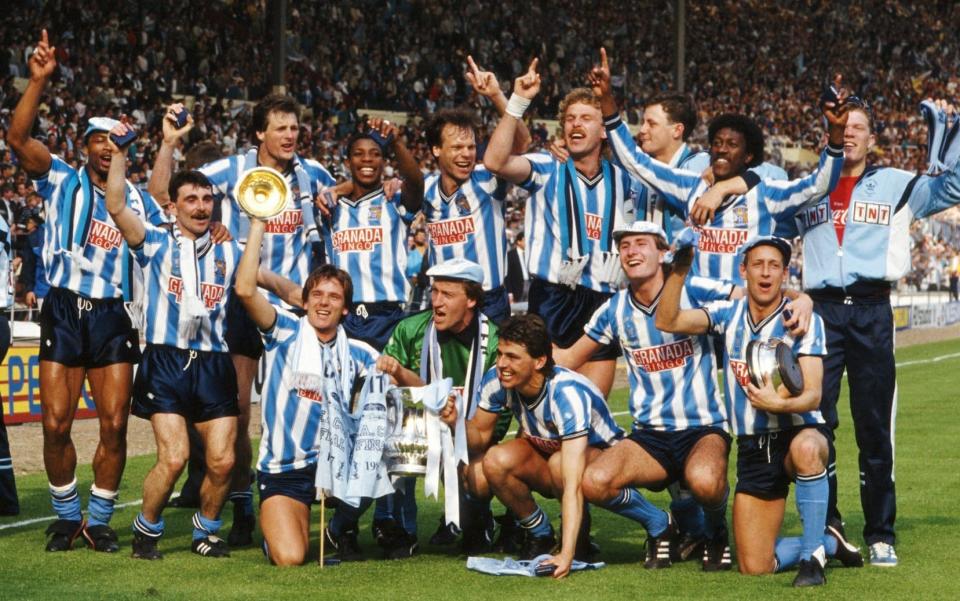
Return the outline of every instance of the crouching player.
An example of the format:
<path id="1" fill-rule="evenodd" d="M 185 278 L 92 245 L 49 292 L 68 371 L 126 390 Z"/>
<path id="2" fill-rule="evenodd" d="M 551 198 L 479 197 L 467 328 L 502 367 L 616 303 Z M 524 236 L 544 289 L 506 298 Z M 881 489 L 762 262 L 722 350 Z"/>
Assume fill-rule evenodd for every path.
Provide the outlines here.
<path id="1" fill-rule="evenodd" d="M 746 284 L 746 299 L 712 302 L 700 309 L 679 309 L 684 282 L 692 260 L 692 249 L 679 250 L 656 312 L 656 327 L 667 332 L 694 335 L 712 333 L 724 342 L 724 376 L 729 423 L 738 443 L 737 485 L 733 513 L 739 569 L 743 574 L 762 574 L 786 570 L 800 563 L 794 586 L 823 585 L 826 581 L 824 571 L 827 556 L 835 556 L 847 565 L 863 564 L 858 551 L 833 535 L 825 535 L 828 488 L 826 470 L 828 448 L 819 407 L 822 375 L 822 356 L 826 353 L 822 318 L 815 314 L 806 335 L 795 338 L 788 332 L 781 318 L 786 302 L 782 290 L 792 249 L 787 241 L 771 236 L 758 236 L 743 244 L 739 271 Z M 792 395 L 782 384 L 777 390 L 767 378 L 759 388 L 751 382 L 747 366 L 747 346 L 750 341 L 777 338 L 790 345 L 798 360 L 804 383 L 801 392 Z M 796 484 L 796 504 L 803 526 L 803 537 L 777 540 L 791 480 Z"/>
<path id="2" fill-rule="evenodd" d="M 554 365 L 550 340 L 543 320 L 532 313 L 510 318 L 500 329 L 496 368 L 487 372 L 482 383 L 477 414 L 467 423 L 472 457 L 468 472 L 471 494 L 479 498 L 495 496 L 517 516 L 527 535 L 520 558 L 530 559 L 544 553 L 551 553 L 556 545 L 555 533 L 548 517 L 530 494 L 535 491 L 547 497 L 560 498 L 563 518 L 561 551 L 546 562 L 555 566 L 554 577 L 561 578 L 569 572 L 580 535 L 584 501 L 581 484 L 585 466 L 603 448 L 615 443 L 622 435 L 599 391 L 589 380 L 575 372 Z M 490 447 L 500 413 L 505 406 L 511 409 L 521 425 L 522 436 Z M 486 453 L 473 452 L 486 447 Z"/>
<path id="3" fill-rule="evenodd" d="M 320 427 L 324 394 L 332 385 L 341 398 L 350 398 L 356 379 L 365 377 L 368 368 L 375 364 L 378 353 L 366 343 L 348 338 L 341 325 L 353 294 L 351 277 L 330 264 L 313 270 L 303 286 L 302 299 L 305 315 L 300 317 L 273 305 L 257 289 L 257 275 L 265 226 L 262 220 L 252 220 L 247 241 L 238 270 L 235 293 L 260 332 L 265 348 L 265 378 L 261 414 L 262 431 L 257 468 L 260 499 L 260 520 L 268 558 L 276 565 L 298 565 L 304 562 L 309 545 L 309 508 L 316 497 L 315 480 L 318 457 L 317 433 Z M 359 509 L 341 504 L 329 527 L 327 535 L 335 551 L 344 559 L 359 552 L 355 522 L 359 515 Z M 311 360 L 331 353 L 337 376 L 328 378 L 323 366 L 327 361 Z M 300 387 L 296 382 L 311 381 L 321 384 L 311 388 Z M 338 376 L 343 373 L 353 373 L 352 382 Z"/>
<path id="4" fill-rule="evenodd" d="M 602 345 L 619 342 L 629 370 L 630 397 L 628 405 L 635 424 L 627 442 L 605 449 L 586 468 L 583 485 L 587 500 L 641 523 L 649 534 L 644 565 L 648 569 L 669 567 L 679 554 L 676 544 L 676 528 L 671 515 L 649 503 L 634 486 L 659 490 L 675 482 L 682 482 L 705 509 L 703 568 L 706 572 L 731 568 L 726 519 L 727 493 L 727 461 L 730 439 L 725 430 L 726 418 L 716 384 L 714 354 L 709 336 L 672 335 L 655 329 L 654 316 L 666 278 L 663 264 L 668 247 L 664 229 L 650 221 L 636 221 L 631 225 L 612 232 L 629 287 L 617 293 L 595 312 L 581 339 L 555 356 L 559 364 L 575 370 Z M 703 278 L 692 278 L 681 295 L 684 309 L 713 300 L 726 300 L 742 293 L 731 284 Z"/>
<path id="5" fill-rule="evenodd" d="M 142 559 L 161 559 L 157 544 L 165 529 L 161 513 L 189 456 L 188 420 L 194 423 L 204 442 L 206 473 L 202 488 L 200 509 L 193 517 L 193 552 L 203 556 L 220 557 L 230 556 L 226 543 L 216 536 L 221 525 L 220 512 L 226 499 L 233 465 L 238 409 L 235 372 L 224 340 L 225 302 L 241 252 L 236 242 L 212 243 L 209 228 L 214 203 L 211 184 L 204 175 L 193 171 L 179 172 L 170 182 L 170 197 L 175 206 L 177 218 L 172 231 L 145 224 L 125 200 L 125 153 L 110 142 L 112 157 L 107 180 L 106 201 L 108 211 L 143 269 L 147 344 L 134 385 L 132 413 L 151 421 L 157 444 L 157 462 L 144 481 L 142 511 L 134 520 L 133 556 Z M 121 123 L 111 132 L 120 136 L 128 129 Z"/>

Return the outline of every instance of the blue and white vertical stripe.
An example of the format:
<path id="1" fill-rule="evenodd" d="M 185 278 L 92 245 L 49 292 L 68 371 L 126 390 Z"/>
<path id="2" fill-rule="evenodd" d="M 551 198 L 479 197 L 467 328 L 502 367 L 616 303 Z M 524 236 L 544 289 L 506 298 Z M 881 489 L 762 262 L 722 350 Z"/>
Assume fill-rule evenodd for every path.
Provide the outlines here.
<path id="1" fill-rule="evenodd" d="M 47 278 L 51 286 L 70 290 L 89 299 L 122 298 L 124 293 L 124 284 L 132 275 L 132 261 L 122 255 L 126 248 L 123 237 L 106 209 L 104 191 L 92 185 L 85 168 L 75 169 L 54 154 L 48 173 L 34 180 L 38 193 L 44 198 L 47 214 L 43 232 L 44 238 L 42 257 Z M 127 206 L 148 223 L 159 225 L 167 223 L 163 211 L 150 195 L 127 182 Z M 91 201 L 87 211 L 73 209 L 75 205 L 86 204 L 86 200 Z M 84 187 L 92 192 L 92 198 L 84 199 Z M 83 264 L 75 260 L 73 252 L 82 254 Z M 83 242 L 73 248 L 75 239 Z"/>
<path id="2" fill-rule="evenodd" d="M 826 356 L 826 341 L 822 317 L 814 313 L 807 333 L 801 338 L 794 338 L 783 324 L 783 309 L 787 300 L 782 301 L 777 309 L 759 323 L 755 324 L 750 314 L 746 298 L 730 301 L 719 301 L 706 304 L 703 308 L 710 320 L 710 332 L 722 339 L 725 347 L 724 374 L 728 420 L 733 434 L 739 436 L 779 431 L 803 425 L 811 425 L 825 423 L 819 410 L 800 413 L 784 413 L 780 414 L 754 409 L 745 392 L 749 377 L 746 354 L 748 343 L 754 340 L 780 339 L 791 347 L 795 355 Z"/>
<path id="3" fill-rule="evenodd" d="M 179 332 L 179 321 L 183 284 L 180 273 L 180 244 L 194 244 L 192 240 L 175 238 L 173 232 L 147 225 L 145 242 L 133 252 L 144 273 L 144 300 L 145 337 L 148 344 L 165 345 L 187 350 L 215 352 L 229 352 L 224 338 L 226 319 L 226 300 L 232 289 L 235 273 L 242 251 L 235 241 L 207 245 L 205 249 L 197 248 L 199 287 L 198 292 L 208 311 L 208 316 L 204 317 L 194 338 L 188 339 Z"/>
<path id="4" fill-rule="evenodd" d="M 566 190 L 561 189 L 565 165 L 546 153 L 532 153 L 523 155 L 530 162 L 531 170 L 528 179 L 520 185 L 530 193 L 525 215 L 526 254 L 528 270 L 531 275 L 552 283 L 561 283 L 560 269 L 561 263 L 570 259 L 562 243 L 564 223 L 561 217 L 561 206 L 566 197 Z M 589 179 L 579 173 L 572 183 L 582 201 L 581 209 L 586 232 L 569 232 L 582 237 L 589 259 L 580 278 L 579 285 L 598 292 L 611 293 L 617 291 L 618 285 L 602 279 L 604 258 L 602 252 L 616 252 L 616 247 L 603 248 L 601 241 L 610 237 L 603 234 L 633 222 L 636 214 L 635 185 L 628 172 L 612 164 L 610 180 L 603 177 L 603 171 Z M 608 215 L 612 216 L 613 223 L 609 223 Z"/>
<path id="5" fill-rule="evenodd" d="M 655 314 L 660 298 L 659 294 L 649 307 L 642 305 L 627 288 L 617 293 L 596 311 L 584 330 L 591 339 L 602 344 L 619 343 L 628 368 L 630 395 L 629 407 L 636 429 L 651 429 L 669 431 L 708 426 L 723 427 L 726 420 L 726 413 L 720 398 L 716 380 L 716 368 L 712 341 L 708 335 L 692 336 L 669 334 L 655 328 Z M 733 288 L 731 284 L 692 276 L 682 292 L 681 309 L 694 308 L 705 302 L 729 298 Z"/>
<path id="6" fill-rule="evenodd" d="M 261 418 L 262 431 L 257 466 L 258 470 L 269 473 L 280 473 L 300 469 L 316 463 L 318 451 L 317 441 L 323 407 L 316 399 L 323 398 L 317 393 L 301 390 L 293 386 L 293 375 L 295 364 L 293 353 L 296 343 L 300 319 L 291 313 L 278 308 L 276 323 L 268 332 L 261 332 L 265 347 L 264 363 L 266 376 L 263 387 Z M 354 362 L 356 377 L 365 377 L 368 369 L 374 365 L 379 355 L 373 348 L 361 341 L 350 339 L 348 343 L 351 358 Z"/>
<path id="7" fill-rule="evenodd" d="M 288 170 L 283 174 L 291 191 L 283 212 L 267 221 L 261 252 L 261 264 L 271 271 L 282 275 L 300 285 L 305 282 L 310 270 L 311 244 L 320 241 L 314 211 L 314 198 L 324 188 L 334 185 L 335 181 L 326 169 L 318 162 L 295 155 Z M 203 166 L 198 170 L 206 175 L 214 187 L 214 194 L 220 208 L 220 220 L 241 243 L 245 242 L 249 231 L 249 217 L 239 206 L 234 195 L 235 186 L 244 172 L 258 166 L 257 148 L 253 148 L 245 153 L 224 158 Z M 271 303 L 286 306 L 280 298 L 268 291 L 264 291 Z"/>
<path id="8" fill-rule="evenodd" d="M 613 417 L 601 393 L 590 380 L 575 372 L 561 367 L 555 367 L 546 380 L 540 395 L 528 406 L 514 390 L 504 389 L 498 378 L 496 368 L 489 369 L 482 379 L 478 406 L 488 412 L 499 413 L 504 407 L 509 407 L 517 418 L 523 432 L 531 436 L 552 441 L 560 441 L 586 436 L 590 445 L 602 445 L 611 443 L 623 434 Z"/>
<path id="9" fill-rule="evenodd" d="M 327 258 L 333 264 L 349 273 L 353 283 L 353 303 L 384 302 L 406 302 L 410 291 L 410 285 L 405 275 L 407 256 L 407 239 L 410 225 L 415 215 L 411 213 L 403 206 L 400 191 L 389 199 L 385 197 L 383 189 L 379 188 L 356 200 L 341 197 L 333 211 L 332 220 L 323 220 L 323 235 L 327 248 Z"/>
<path id="10" fill-rule="evenodd" d="M 507 242 L 504 215 L 504 203 L 507 187 L 506 181 L 499 179 L 481 165 L 477 165 L 469 178 L 450 197 L 444 194 L 441 184 L 441 176 L 435 175 L 426 179 L 423 209 L 429 234 L 430 251 L 430 264 L 434 265 L 456 258 L 463 258 L 479 264 L 484 270 L 484 289 L 489 290 L 503 286 L 506 269 Z"/>
<path id="11" fill-rule="evenodd" d="M 733 282 L 739 285 L 743 283 L 739 273 L 739 249 L 746 240 L 759 235 L 773 235 L 778 221 L 790 221 L 800 209 L 829 194 L 838 183 L 843 162 L 843 150 L 827 146 L 821 154 L 818 168 L 805 178 L 787 181 L 777 181 L 762 179 L 744 195 L 727 199 L 717 210 L 712 222 L 699 228 L 699 243 L 691 274 Z M 695 202 L 707 188 L 699 173 L 672 168 L 655 160 L 641 150 L 633 139 L 626 125 L 617 117 L 606 120 L 609 142 L 615 160 L 629 172 L 657 189 L 666 203 L 686 219 Z"/>

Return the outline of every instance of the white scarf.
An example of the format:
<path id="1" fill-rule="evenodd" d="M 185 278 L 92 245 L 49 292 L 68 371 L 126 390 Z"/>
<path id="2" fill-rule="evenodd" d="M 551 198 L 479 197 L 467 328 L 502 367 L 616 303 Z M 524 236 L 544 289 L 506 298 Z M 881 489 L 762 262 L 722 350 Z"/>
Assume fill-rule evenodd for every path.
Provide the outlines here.
<path id="1" fill-rule="evenodd" d="M 489 325 L 487 317 L 481 313 L 478 317 L 478 330 L 469 356 L 463 396 L 455 393 L 457 416 L 453 434 L 442 422 L 437 414 L 442 410 L 453 387 L 452 379 L 442 377 L 442 359 L 435 325 L 431 319 L 426 332 L 421 357 L 421 378 L 430 384 L 425 389 L 423 401 L 428 410 L 426 418 L 428 444 L 427 469 L 425 480 L 425 495 L 437 498 L 439 494 L 441 463 L 444 475 L 444 494 L 445 516 L 447 522 L 459 526 L 459 491 L 458 462 L 469 462 L 468 453 L 465 420 L 471 417 L 476 408 L 477 392 L 482 376 L 489 338 Z"/>
<path id="2" fill-rule="evenodd" d="M 323 391 L 325 396 L 336 395 L 344 407 L 348 406 L 355 373 L 355 367 L 350 355 L 348 338 L 342 326 L 338 326 L 333 351 L 321 344 L 316 334 L 316 329 L 310 324 L 307 315 L 300 318 L 291 357 L 293 368 L 291 387 L 315 391 Z"/>
<path id="3" fill-rule="evenodd" d="M 182 284 L 178 328 L 179 334 L 188 340 L 192 340 L 197 334 L 202 324 L 204 318 L 208 316 L 208 310 L 200 295 L 200 270 L 198 262 L 200 256 L 208 250 L 211 244 L 209 231 L 195 240 L 190 240 L 182 236 L 179 227 L 174 225 L 173 231 L 179 247 L 179 270 Z"/>

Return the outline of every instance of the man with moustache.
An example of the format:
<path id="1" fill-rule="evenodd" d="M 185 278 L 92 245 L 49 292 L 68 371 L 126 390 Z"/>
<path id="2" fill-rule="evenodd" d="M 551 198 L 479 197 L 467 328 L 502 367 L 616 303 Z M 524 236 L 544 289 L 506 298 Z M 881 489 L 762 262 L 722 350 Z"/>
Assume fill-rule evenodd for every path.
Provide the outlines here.
<path id="1" fill-rule="evenodd" d="M 254 105 L 251 128 L 257 145 L 246 152 L 219 159 L 199 168 L 213 183 L 219 219 L 241 244 L 245 241 L 251 220 L 240 207 L 234 195 L 236 185 L 245 171 L 258 166 L 271 167 L 283 174 L 290 191 L 284 211 L 268 221 L 265 232 L 265 243 L 261 258 L 264 267 L 274 273 L 283 275 L 299 287 L 310 273 L 313 244 L 320 242 L 313 212 L 313 200 L 324 189 L 335 182 L 322 164 L 295 153 L 300 130 L 298 103 L 289 96 L 270 94 Z M 238 427 L 236 468 L 230 496 L 234 506 L 233 523 L 227 539 L 232 546 L 250 545 L 255 522 L 251 475 L 252 448 L 249 435 L 250 397 L 258 362 L 263 352 L 263 345 L 254 325 L 237 299 L 231 299 L 227 308 L 227 340 L 237 373 L 241 415 Z M 175 118 L 176 106 L 167 110 L 163 123 L 163 139 L 158 153 L 157 166 L 150 178 L 150 191 L 159 197 L 168 184 L 173 165 L 172 156 L 178 140 L 189 130 L 189 124 L 178 129 Z M 270 301 L 288 309 L 292 306 L 273 291 L 267 290 Z"/>
<path id="2" fill-rule="evenodd" d="M 189 456 L 188 420 L 194 424 L 203 440 L 206 470 L 199 511 L 194 514 L 192 552 L 207 557 L 229 557 L 228 545 L 217 536 L 221 524 L 220 511 L 228 494 L 233 466 L 238 413 L 236 377 L 224 336 L 227 299 L 241 251 L 237 242 L 213 243 L 209 228 L 214 205 L 213 189 L 207 177 L 196 171 L 180 172 L 171 179 L 169 195 L 176 208 L 177 219 L 172 230 L 144 225 L 137 214 L 124 203 L 126 161 L 123 150 L 110 141 L 112 156 L 106 190 L 106 206 L 144 272 L 146 337 L 147 343 L 135 383 L 132 414 L 151 421 L 157 444 L 157 462 L 144 480 L 142 510 L 134 521 L 133 557 L 152 561 L 162 557 L 157 545 L 166 528 L 161 513 Z M 128 131 L 123 123 L 113 128 L 112 134 L 121 137 Z"/>
<path id="3" fill-rule="evenodd" d="M 44 437 L 43 452 L 52 503 L 58 519 L 47 529 L 47 551 L 67 551 L 81 531 L 88 544 L 97 551 L 117 552 L 117 534 L 109 527 L 126 458 L 126 432 L 134 364 L 140 360 L 139 337 L 132 321 L 125 303 L 133 303 L 133 266 L 127 245 L 107 209 L 103 194 L 112 155 L 107 134 L 118 122 L 104 117 L 90 118 L 83 137 L 86 165 L 76 170 L 30 135 L 43 91 L 56 69 L 55 51 L 44 29 L 29 60 L 30 79 L 14 112 L 6 139 L 25 172 L 33 179 L 38 192 L 43 198 L 47 217 L 42 259 L 51 288 L 42 306 L 39 360 L 40 397 Z M 89 519 L 84 523 L 75 475 L 77 456 L 70 432 L 85 376 L 96 401 L 101 436 L 93 462 L 94 481 L 87 510 Z M 127 182 L 124 202 L 139 221 L 147 220 L 154 225 L 164 224 L 163 212 L 152 198 Z"/>

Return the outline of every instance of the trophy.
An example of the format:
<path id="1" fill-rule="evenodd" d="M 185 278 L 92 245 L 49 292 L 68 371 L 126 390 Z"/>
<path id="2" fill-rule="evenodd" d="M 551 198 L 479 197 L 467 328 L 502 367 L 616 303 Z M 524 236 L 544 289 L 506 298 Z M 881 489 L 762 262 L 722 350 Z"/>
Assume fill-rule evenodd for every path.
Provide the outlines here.
<path id="1" fill-rule="evenodd" d="M 289 187 L 283 175 L 278 171 L 269 167 L 255 167 L 244 172 L 235 187 L 234 195 L 240 207 L 251 217 L 264 220 L 268 219 L 277 215 L 285 209 L 289 194 Z"/>
<path id="2" fill-rule="evenodd" d="M 757 340 L 750 341 L 747 346 L 746 355 L 749 378 L 756 387 L 762 387 L 764 378 L 768 378 L 776 390 L 782 383 L 794 397 L 803 390 L 803 375 L 796 357 L 789 346 L 778 338 L 771 338 L 765 341 Z"/>
<path id="3" fill-rule="evenodd" d="M 425 407 L 421 397 L 422 388 L 406 387 L 397 387 L 387 391 L 387 437 L 383 451 L 387 461 L 387 469 L 390 476 L 407 477 L 425 476 L 427 468 L 427 453 L 428 449 Z"/>

